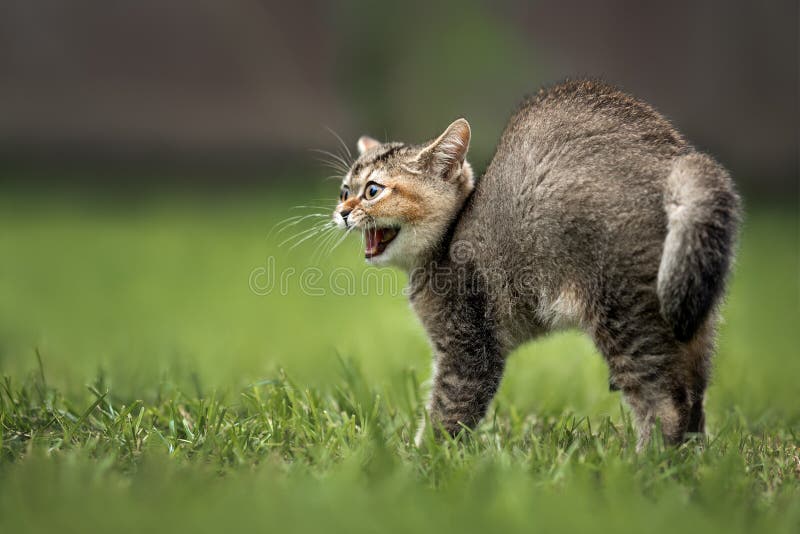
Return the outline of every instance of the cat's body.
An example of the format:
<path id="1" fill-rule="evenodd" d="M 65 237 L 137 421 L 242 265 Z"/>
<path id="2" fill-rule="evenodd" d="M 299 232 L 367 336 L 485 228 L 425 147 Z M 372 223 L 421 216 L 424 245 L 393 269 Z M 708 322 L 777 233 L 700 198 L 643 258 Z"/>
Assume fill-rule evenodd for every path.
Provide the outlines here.
<path id="1" fill-rule="evenodd" d="M 417 220 L 405 209 L 386 216 L 363 196 L 361 223 L 376 240 L 391 236 L 377 256 L 396 248 L 393 262 L 410 272 L 410 301 L 430 336 L 435 353 L 433 387 L 428 409 L 432 423 L 450 433 L 478 424 L 500 383 L 506 356 L 522 343 L 556 328 L 578 327 L 592 337 L 609 366 L 611 388 L 621 389 L 636 415 L 642 445 L 658 418 L 667 441 L 678 442 L 689 432 L 703 432 L 703 401 L 713 347 L 715 308 L 722 294 L 736 234 L 738 200 L 727 172 L 710 158 L 695 151 L 666 120 L 648 106 L 607 85 L 584 81 L 564 83 L 527 100 L 510 120 L 486 173 L 473 185 L 472 172 L 464 159 L 470 133 L 465 121 L 454 123 L 442 136 L 427 146 L 383 145 L 362 138 L 362 170 L 355 167 L 345 180 L 350 186 L 378 182 L 383 200 L 416 197 Z M 446 199 L 439 205 L 417 198 L 430 195 Z M 392 226 L 374 233 L 384 220 Z M 430 213 L 445 213 L 442 222 Z"/>

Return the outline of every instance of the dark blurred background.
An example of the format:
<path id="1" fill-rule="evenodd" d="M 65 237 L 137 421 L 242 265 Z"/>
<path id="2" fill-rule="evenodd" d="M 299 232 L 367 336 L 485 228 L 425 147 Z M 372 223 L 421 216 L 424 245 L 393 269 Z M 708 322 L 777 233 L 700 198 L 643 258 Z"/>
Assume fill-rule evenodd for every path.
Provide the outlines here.
<path id="1" fill-rule="evenodd" d="M 414 141 L 432 137 L 457 116 L 466 116 L 474 126 L 472 161 L 483 168 L 508 117 L 523 95 L 568 76 L 599 76 L 647 100 L 667 116 L 698 146 L 722 160 L 748 195 L 768 199 L 798 199 L 798 6 L 796 0 L 667 2 L 519 1 L 369 2 L 365 0 L 295 2 L 179 0 L 4 0 L 0 5 L 0 166 L 4 180 L 84 182 L 101 189 L 157 181 L 216 184 L 276 184 L 289 168 L 307 169 L 301 174 L 312 180 L 324 176 L 309 148 L 336 150 L 337 142 L 325 127 L 336 130 L 351 146 L 359 134 Z M 144 169 L 170 169 L 166 172 L 140 172 Z M 76 172 L 47 172 L 54 168 Z"/>

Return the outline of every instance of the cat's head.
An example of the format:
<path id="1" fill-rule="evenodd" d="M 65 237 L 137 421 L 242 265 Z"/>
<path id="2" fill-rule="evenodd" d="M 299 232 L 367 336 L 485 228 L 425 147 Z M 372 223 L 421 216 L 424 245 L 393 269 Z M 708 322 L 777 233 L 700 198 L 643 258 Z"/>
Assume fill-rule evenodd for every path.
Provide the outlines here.
<path id="1" fill-rule="evenodd" d="M 461 118 L 454 122 L 435 140 L 419 145 L 410 145 L 395 142 L 382 143 L 365 135 L 358 140 L 359 155 L 342 182 L 338 204 L 333 215 L 334 222 L 342 229 L 362 232 L 365 246 L 365 257 L 372 264 L 393 265 L 408 269 L 412 268 L 438 245 L 474 186 L 473 172 L 466 158 L 471 134 L 468 122 Z"/>

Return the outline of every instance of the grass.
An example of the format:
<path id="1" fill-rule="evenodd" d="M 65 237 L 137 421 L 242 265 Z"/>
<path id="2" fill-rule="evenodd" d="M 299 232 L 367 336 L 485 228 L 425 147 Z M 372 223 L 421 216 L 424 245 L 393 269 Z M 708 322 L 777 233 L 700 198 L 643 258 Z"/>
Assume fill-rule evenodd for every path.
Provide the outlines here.
<path id="1" fill-rule="evenodd" d="M 270 232 L 276 221 L 294 213 L 285 207 L 301 201 L 265 193 L 224 199 L 168 198 L 125 204 L 8 192 L 0 198 L 0 504 L 0 531 L 216 531 L 233 528 L 284 531 L 589 531 L 797 532 L 800 527 L 800 400 L 798 221 L 796 213 L 755 209 L 749 213 L 722 329 L 714 379 L 708 398 L 709 437 L 671 450 L 655 444 L 641 455 L 633 452 L 633 427 L 617 393 L 608 392 L 605 365 L 585 337 L 569 332 L 527 345 L 514 354 L 490 416 L 476 432 L 440 445 L 429 440 L 421 450 L 410 444 L 420 412 L 430 362 L 428 345 L 402 294 L 378 294 L 373 286 L 333 295 L 328 283 L 338 265 L 351 269 L 359 283 L 365 272 L 354 239 L 317 263 L 326 295 L 314 295 L 298 275 L 313 262 L 314 245 L 278 246 L 289 234 Z M 284 290 L 259 295 L 251 289 L 250 278 L 270 266 L 271 256 L 279 273 L 295 269 Z"/>

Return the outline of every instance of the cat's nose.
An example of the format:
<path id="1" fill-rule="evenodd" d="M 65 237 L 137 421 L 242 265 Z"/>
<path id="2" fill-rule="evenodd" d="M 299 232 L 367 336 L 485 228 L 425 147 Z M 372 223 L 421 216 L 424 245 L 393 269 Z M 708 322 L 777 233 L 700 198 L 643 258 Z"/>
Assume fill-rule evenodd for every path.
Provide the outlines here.
<path id="1" fill-rule="evenodd" d="M 344 210 L 340 212 L 340 214 L 345 223 L 346 225 L 347 223 L 347 218 L 349 214 L 350 214 L 352 210 Z"/>

